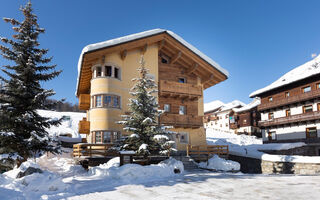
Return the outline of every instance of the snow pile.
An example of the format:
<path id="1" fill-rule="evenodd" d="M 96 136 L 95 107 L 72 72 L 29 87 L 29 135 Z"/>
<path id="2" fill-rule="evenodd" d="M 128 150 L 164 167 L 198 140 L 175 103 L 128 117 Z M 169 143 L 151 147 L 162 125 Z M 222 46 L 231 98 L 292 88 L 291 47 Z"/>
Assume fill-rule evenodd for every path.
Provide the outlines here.
<path id="1" fill-rule="evenodd" d="M 320 63 L 320 55 L 319 55 L 312 60 L 300 66 L 295 68 L 287 73 L 271 84 L 250 94 L 249 97 L 254 97 L 265 92 L 284 86 L 297 81 L 301 80 L 320 73 L 320 65 L 316 63 Z"/>
<path id="2" fill-rule="evenodd" d="M 51 136 L 57 136 L 66 134 L 70 134 L 73 138 L 80 138 L 76 142 L 80 141 L 81 142 L 81 137 L 79 133 L 78 132 L 78 124 L 81 119 L 82 121 L 82 118 L 86 117 L 86 113 L 74 112 L 60 112 L 44 110 L 38 110 L 38 112 L 41 116 L 50 118 L 54 119 L 58 119 L 64 116 L 68 118 L 61 123 L 61 125 L 55 127 L 53 126 L 51 127 L 47 130 Z M 67 141 L 72 140 L 71 142 L 74 142 L 72 139 L 60 136 L 61 140 L 63 141 Z"/>
<path id="3" fill-rule="evenodd" d="M 228 145 L 230 154 L 235 155 L 249 157 L 268 161 L 279 162 L 284 162 L 307 163 L 320 163 L 320 156 L 304 156 L 282 155 L 273 155 L 262 152 L 259 150 L 286 150 L 299 147 L 305 146 L 306 144 L 302 142 L 292 143 L 283 143 L 263 144 L 261 139 L 259 139 L 254 136 L 240 135 L 224 133 L 217 132 L 212 129 L 206 129 L 207 137 L 207 145 Z"/>
<path id="4" fill-rule="evenodd" d="M 181 173 L 185 170 L 182 162 L 178 161 L 173 158 L 170 158 L 159 163 L 160 164 L 153 165 L 143 166 L 135 164 L 127 164 L 119 167 L 119 162 L 120 162 L 119 158 L 113 158 L 108 162 L 99 166 L 90 168 L 88 174 L 95 177 L 106 179 L 111 179 L 128 183 L 131 183 L 139 181 L 148 180 L 148 181 L 153 180 L 174 176 L 175 175 L 174 170 L 179 169 Z"/>
<path id="5" fill-rule="evenodd" d="M 239 163 L 234 161 L 228 160 L 221 158 L 217 155 L 214 155 L 213 157 L 208 160 L 208 162 L 200 162 L 198 166 L 201 168 L 210 169 L 220 171 L 236 171 L 240 170 L 240 165 Z"/>

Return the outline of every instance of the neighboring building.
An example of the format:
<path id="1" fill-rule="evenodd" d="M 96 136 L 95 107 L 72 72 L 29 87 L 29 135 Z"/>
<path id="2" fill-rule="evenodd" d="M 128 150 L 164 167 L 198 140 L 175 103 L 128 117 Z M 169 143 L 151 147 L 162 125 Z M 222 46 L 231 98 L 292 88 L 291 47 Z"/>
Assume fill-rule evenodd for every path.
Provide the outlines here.
<path id="1" fill-rule="evenodd" d="M 205 108 L 204 125 L 205 128 L 210 128 L 218 132 L 233 133 L 235 133 L 235 130 L 230 128 L 230 124 L 229 119 L 230 114 L 234 108 L 240 108 L 246 105 L 240 101 L 236 100 L 233 101 L 227 104 L 225 104 L 220 101 L 214 101 L 210 103 L 205 104 Z"/>
<path id="2" fill-rule="evenodd" d="M 163 124 L 173 126 L 172 131 L 178 132 L 175 138 L 178 150 L 185 150 L 188 144 L 197 145 L 206 145 L 206 135 L 203 126 L 203 90 L 227 79 L 229 73 L 211 59 L 202 53 L 173 32 L 160 29 L 155 29 L 148 31 L 139 33 L 99 43 L 89 45 L 84 48 L 80 57 L 78 67 L 78 77 L 76 95 L 79 99 L 79 108 L 87 111 L 87 117 L 80 121 L 79 132 L 86 134 L 88 143 L 111 143 L 127 133 L 123 131 L 123 127 L 115 122 L 122 120 L 121 116 L 129 112 L 128 105 L 128 100 L 132 96 L 128 93 L 133 84 L 132 79 L 138 77 L 139 60 L 143 54 L 147 66 L 149 70 L 149 76 L 153 78 L 158 84 L 159 88 L 158 97 L 159 107 L 167 112 L 161 116 L 160 122 Z"/>
<path id="3" fill-rule="evenodd" d="M 229 115 L 230 127 L 230 128 L 234 130 L 236 134 L 241 134 L 254 135 L 258 137 L 261 137 L 261 131 L 259 127 L 258 128 L 258 123 L 260 120 L 260 114 L 257 109 L 258 105 L 260 105 L 260 101 L 261 102 L 259 98 L 254 98 L 254 100 L 250 103 L 240 108 L 233 108 Z"/>
<path id="4" fill-rule="evenodd" d="M 264 143 L 303 142 L 307 143 L 308 145 L 302 153 L 308 155 L 320 155 L 320 132 L 319 134 L 320 124 L 320 55 L 314 59 L 292 70 L 273 83 L 266 87 L 253 92 L 250 97 L 261 97 L 261 105 L 258 106 L 258 111 L 261 112 L 261 120 L 259 124 L 262 130 L 263 141 Z"/>

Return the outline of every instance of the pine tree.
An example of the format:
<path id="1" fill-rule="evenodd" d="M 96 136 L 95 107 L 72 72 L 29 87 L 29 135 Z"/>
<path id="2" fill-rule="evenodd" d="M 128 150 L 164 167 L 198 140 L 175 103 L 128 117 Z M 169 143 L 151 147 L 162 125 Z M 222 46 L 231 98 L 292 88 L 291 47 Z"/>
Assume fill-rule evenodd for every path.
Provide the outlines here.
<path id="1" fill-rule="evenodd" d="M 158 109 L 158 105 L 156 99 L 156 97 L 152 94 L 157 93 L 157 86 L 154 80 L 147 76 L 148 71 L 145 67 L 145 62 L 142 55 L 140 62 L 140 66 L 138 69 L 140 77 L 132 80 L 136 82 L 130 92 L 130 93 L 134 98 L 129 98 L 129 104 L 130 114 L 122 116 L 125 120 L 118 122 L 124 125 L 124 130 L 132 133 L 129 137 L 125 139 L 122 148 L 126 150 L 133 150 L 139 155 L 146 157 L 151 154 L 152 155 L 165 154 L 169 154 L 172 149 L 172 145 L 174 142 L 169 140 L 169 134 L 171 133 L 166 130 L 168 127 L 163 126 L 157 123 L 157 120 L 162 113 L 162 111 Z"/>
<path id="2" fill-rule="evenodd" d="M 45 57 L 49 49 L 40 49 L 38 39 L 39 35 L 45 32 L 44 28 L 40 28 L 37 22 L 37 17 L 33 12 L 30 1 L 25 6 L 20 8 L 24 16 L 24 20 L 20 23 L 17 19 L 4 18 L 4 21 L 12 24 L 15 34 L 12 39 L 1 37 L 0 39 L 6 46 L 0 45 L 1 56 L 10 61 L 11 65 L 2 66 L 2 70 L 7 77 L 0 76 L 0 80 L 4 82 L 3 86 L 0 90 L 0 153 L 6 153 L 18 155 L 23 158 L 19 161 L 23 161 L 42 151 L 57 153 L 59 151 L 59 147 L 45 129 L 60 124 L 62 119 L 53 119 L 42 117 L 37 113 L 37 109 L 53 109 L 57 103 L 48 103 L 47 98 L 55 94 L 54 90 L 47 90 L 42 88 L 40 82 L 48 81 L 58 76 L 62 72 L 55 70 L 56 65 L 49 65 L 53 57 Z"/>

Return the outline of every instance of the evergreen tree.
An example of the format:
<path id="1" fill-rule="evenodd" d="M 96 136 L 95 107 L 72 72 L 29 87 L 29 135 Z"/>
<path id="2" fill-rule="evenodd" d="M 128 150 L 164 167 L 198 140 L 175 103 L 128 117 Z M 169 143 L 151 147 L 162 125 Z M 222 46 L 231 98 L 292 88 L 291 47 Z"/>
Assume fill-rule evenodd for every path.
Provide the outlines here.
<path id="1" fill-rule="evenodd" d="M 129 104 L 130 114 L 122 116 L 125 120 L 118 122 L 124 125 L 124 130 L 133 133 L 127 138 L 126 138 L 122 147 L 123 149 L 128 150 L 133 150 L 139 155 L 143 156 L 163 154 L 169 154 L 172 149 L 172 145 L 174 142 L 169 140 L 169 136 L 167 136 L 171 133 L 166 130 L 168 127 L 163 126 L 157 123 L 158 117 L 162 114 L 162 110 L 158 110 L 158 106 L 156 98 L 153 94 L 158 92 L 156 83 L 153 79 L 147 76 L 148 71 L 145 67 L 145 62 L 142 55 L 140 62 L 140 66 L 138 69 L 139 73 L 139 77 L 132 80 L 136 82 L 132 89 L 131 89 L 130 93 L 134 98 L 129 98 Z"/>
<path id="2" fill-rule="evenodd" d="M 39 35 L 45 32 L 44 28 L 40 28 L 37 22 L 37 17 L 33 12 L 30 1 L 25 6 L 20 8 L 24 16 L 24 20 L 20 23 L 17 19 L 4 18 L 4 22 L 11 23 L 15 32 L 13 39 L 1 38 L 0 39 L 6 46 L 0 45 L 1 56 L 10 61 L 11 65 L 2 66 L 2 70 L 7 77 L 0 76 L 0 80 L 4 82 L 0 92 L 0 153 L 6 153 L 18 155 L 23 158 L 19 161 L 23 161 L 39 152 L 43 151 L 56 153 L 59 151 L 59 147 L 45 129 L 60 124 L 62 119 L 53 119 L 42 117 L 37 113 L 37 109 L 53 109 L 57 102 L 48 103 L 47 98 L 55 94 L 54 90 L 47 90 L 42 88 L 40 82 L 48 81 L 58 76 L 62 72 L 55 70 L 56 65 L 48 65 L 51 61 L 52 57 L 45 57 L 49 49 L 40 49 L 38 39 Z"/>

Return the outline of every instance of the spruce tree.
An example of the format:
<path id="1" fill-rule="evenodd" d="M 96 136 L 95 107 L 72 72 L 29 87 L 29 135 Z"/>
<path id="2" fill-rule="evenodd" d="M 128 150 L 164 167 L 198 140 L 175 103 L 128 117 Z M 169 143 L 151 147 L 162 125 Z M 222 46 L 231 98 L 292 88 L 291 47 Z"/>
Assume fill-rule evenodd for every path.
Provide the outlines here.
<path id="1" fill-rule="evenodd" d="M 133 133 L 125 139 L 123 143 L 122 148 L 126 150 L 133 150 L 139 155 L 146 157 L 149 155 L 169 154 L 172 149 L 173 141 L 170 141 L 169 136 L 170 132 L 166 131 L 168 127 L 163 126 L 157 122 L 159 117 L 164 111 L 158 110 L 158 104 L 156 98 L 153 94 L 158 92 L 157 90 L 157 86 L 154 80 L 147 75 L 149 70 L 145 68 L 145 62 L 142 55 L 140 62 L 140 67 L 138 68 L 139 74 L 139 78 L 132 79 L 135 83 L 133 87 L 129 93 L 134 97 L 129 99 L 129 106 L 130 114 L 122 116 L 125 120 L 118 122 L 124 125 L 124 130 Z"/>
<path id="2" fill-rule="evenodd" d="M 48 102 L 47 98 L 55 94 L 54 90 L 48 90 L 41 87 L 41 82 L 48 81 L 58 76 L 62 72 L 55 70 L 56 65 L 49 65 L 53 57 L 45 57 L 49 49 L 39 48 L 38 36 L 46 31 L 42 28 L 40 28 L 37 22 L 37 17 L 33 12 L 31 3 L 29 1 L 25 6 L 20 8 L 24 16 L 24 20 L 20 22 L 16 19 L 4 18 L 4 21 L 12 24 L 15 33 L 12 39 L 1 37 L 0 39 L 5 45 L 0 45 L 0 49 L 1 55 L 11 63 L 11 65 L 2 66 L 2 70 L 6 76 L 0 76 L 0 80 L 5 82 L 0 90 L 0 153 L 5 153 L 19 155 L 22 159 L 19 161 L 23 161 L 41 151 L 57 153 L 59 151 L 59 147 L 45 129 L 60 124 L 62 119 L 52 119 L 40 116 L 37 112 L 38 109 L 45 109 L 50 110 L 54 108 L 57 102 Z"/>

